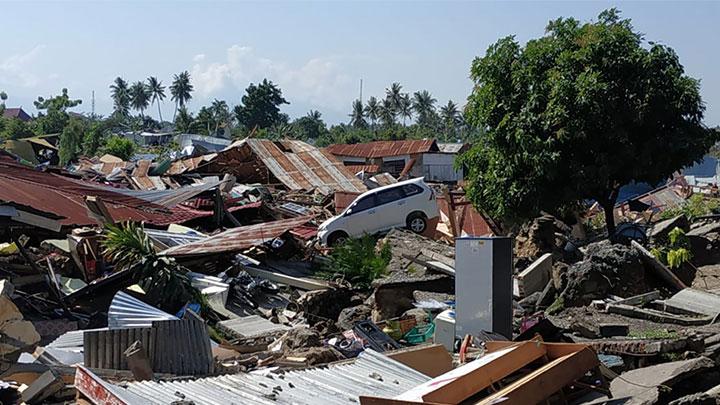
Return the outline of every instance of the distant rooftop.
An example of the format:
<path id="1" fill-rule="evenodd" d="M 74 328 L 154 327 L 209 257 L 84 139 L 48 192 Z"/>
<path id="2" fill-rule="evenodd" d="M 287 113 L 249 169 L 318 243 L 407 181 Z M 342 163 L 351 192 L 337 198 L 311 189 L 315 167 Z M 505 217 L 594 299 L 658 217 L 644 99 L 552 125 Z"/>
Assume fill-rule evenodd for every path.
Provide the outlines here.
<path id="1" fill-rule="evenodd" d="M 428 140 L 409 140 L 387 141 L 377 141 L 359 144 L 337 144 L 331 145 L 326 148 L 332 154 L 338 156 L 343 156 L 367 158 L 374 158 L 406 155 L 431 152 L 440 152 L 436 140 L 430 139 Z"/>
<path id="2" fill-rule="evenodd" d="M 21 120 L 25 122 L 29 121 L 33 118 L 28 114 L 21 108 L 6 108 L 3 113 L 3 117 L 8 118 L 16 118 Z"/>

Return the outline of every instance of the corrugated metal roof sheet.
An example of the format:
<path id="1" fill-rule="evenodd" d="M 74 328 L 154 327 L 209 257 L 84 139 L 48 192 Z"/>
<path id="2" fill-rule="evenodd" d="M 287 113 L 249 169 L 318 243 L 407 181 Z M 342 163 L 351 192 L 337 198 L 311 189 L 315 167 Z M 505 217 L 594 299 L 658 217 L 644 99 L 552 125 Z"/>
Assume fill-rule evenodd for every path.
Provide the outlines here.
<path id="1" fill-rule="evenodd" d="M 118 329 L 142 327 L 151 327 L 153 321 L 166 320 L 177 320 L 178 318 L 141 301 L 121 291 L 115 295 L 108 310 L 108 325 L 109 329 Z"/>
<path id="2" fill-rule="evenodd" d="M 297 226 L 305 225 L 313 216 L 305 216 L 296 218 L 269 222 L 234 228 L 205 239 L 199 241 L 177 246 L 164 250 L 161 254 L 169 256 L 177 256 L 200 255 L 238 251 L 270 241 Z"/>
<path id="3" fill-rule="evenodd" d="M 197 217 L 196 213 L 180 206 L 172 210 L 131 196 L 125 196 L 108 187 L 100 187 L 96 184 L 77 180 L 50 173 L 37 171 L 14 162 L 7 158 L 0 157 L 0 200 L 31 208 L 40 213 L 50 213 L 62 218 L 58 221 L 63 225 L 90 225 L 98 223 L 89 214 L 84 201 L 86 196 L 97 196 L 103 200 L 113 218 L 117 220 L 130 220 L 143 221 L 157 225 L 181 222 Z"/>
<path id="4" fill-rule="evenodd" d="M 173 175 L 193 171 L 206 165 L 210 171 L 234 173 L 241 182 L 258 182 L 257 172 L 260 168 L 268 170 L 274 177 L 291 190 L 309 190 L 315 188 L 324 189 L 328 191 L 337 190 L 359 192 L 367 191 L 366 187 L 339 161 L 330 153 L 318 149 L 304 142 L 296 140 L 273 141 L 262 139 L 244 139 L 233 143 L 220 152 L 193 158 L 174 161 L 167 174 Z"/>
<path id="5" fill-rule="evenodd" d="M 374 174 L 379 172 L 380 170 L 380 166 L 378 165 L 345 165 L 345 167 L 353 173 L 357 173 L 363 171 L 370 174 Z"/>
<path id="6" fill-rule="evenodd" d="M 347 156 L 352 157 L 375 158 L 392 156 L 409 155 L 430 152 L 438 152 L 439 148 L 435 140 L 401 140 L 397 141 L 377 141 L 359 144 L 336 144 L 326 147 L 325 150 L 336 156 Z"/>
<path id="7" fill-rule="evenodd" d="M 335 364 L 324 367 L 280 373 L 246 373 L 181 381 L 153 381 L 133 382 L 114 386 L 112 392 L 119 396 L 129 404 L 137 404 L 129 398 L 143 398 L 142 403 L 148 404 L 169 404 L 179 400 L 192 401 L 197 404 L 258 404 L 275 405 L 358 404 L 360 395 L 392 398 L 416 386 L 428 382 L 430 378 L 401 363 L 368 349 L 353 361 Z"/>

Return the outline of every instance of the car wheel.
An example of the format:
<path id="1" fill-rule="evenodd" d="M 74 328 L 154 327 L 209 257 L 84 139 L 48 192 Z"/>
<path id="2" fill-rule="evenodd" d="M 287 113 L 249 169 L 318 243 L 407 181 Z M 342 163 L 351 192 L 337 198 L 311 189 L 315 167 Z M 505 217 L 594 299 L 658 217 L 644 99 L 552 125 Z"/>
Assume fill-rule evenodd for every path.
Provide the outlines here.
<path id="1" fill-rule="evenodd" d="M 337 231 L 339 232 L 335 232 L 328 236 L 327 242 L 328 246 L 333 247 L 340 245 L 347 241 L 348 237 L 348 235 L 344 232 L 343 232 Z"/>
<path id="2" fill-rule="evenodd" d="M 414 213 L 407 217 L 407 228 L 413 232 L 418 234 L 422 234 L 427 228 L 427 219 L 422 214 L 418 213 Z"/>

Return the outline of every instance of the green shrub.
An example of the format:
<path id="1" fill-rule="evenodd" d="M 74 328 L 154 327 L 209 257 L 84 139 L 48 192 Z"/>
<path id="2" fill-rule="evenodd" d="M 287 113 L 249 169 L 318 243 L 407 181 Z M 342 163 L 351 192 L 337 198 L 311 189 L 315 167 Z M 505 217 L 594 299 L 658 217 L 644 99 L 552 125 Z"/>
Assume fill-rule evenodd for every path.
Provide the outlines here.
<path id="1" fill-rule="evenodd" d="M 335 248 L 330 256 L 331 260 L 320 274 L 327 279 L 348 281 L 354 286 L 360 288 L 369 288 L 372 282 L 386 273 L 387 267 L 391 259 L 391 250 L 389 244 L 385 243 L 377 250 L 375 239 L 368 235 L 358 238 L 351 238 L 341 245 Z"/>
<path id="2" fill-rule="evenodd" d="M 689 249 L 690 245 L 685 233 L 682 229 L 676 227 L 668 233 L 668 240 L 666 244 L 657 246 L 652 249 L 651 252 L 660 262 L 667 265 L 671 268 L 680 268 L 684 263 L 688 263 L 692 257 L 692 255 Z"/>
<path id="3" fill-rule="evenodd" d="M 720 200 L 713 198 L 706 198 L 701 194 L 695 194 L 688 198 L 682 206 L 664 211 L 660 214 L 660 219 L 668 219 L 673 218 L 679 215 L 685 215 L 690 221 L 694 221 L 696 218 L 714 213 L 720 212 Z"/>

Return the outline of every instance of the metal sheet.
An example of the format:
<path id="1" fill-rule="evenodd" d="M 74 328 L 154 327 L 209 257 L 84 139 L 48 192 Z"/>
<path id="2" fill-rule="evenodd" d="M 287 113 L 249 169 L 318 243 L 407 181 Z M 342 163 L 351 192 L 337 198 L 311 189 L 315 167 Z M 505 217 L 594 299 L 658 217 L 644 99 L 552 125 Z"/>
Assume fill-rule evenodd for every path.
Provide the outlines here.
<path id="1" fill-rule="evenodd" d="M 281 220 L 234 228 L 205 239 L 183 245 L 172 247 L 161 252 L 161 255 L 174 256 L 205 255 L 219 253 L 239 251 L 268 242 L 297 226 L 305 225 L 313 217 L 309 216 L 305 216 L 296 218 Z"/>
<path id="2" fill-rule="evenodd" d="M 166 320 L 177 320 L 178 318 L 145 303 L 121 291 L 114 296 L 108 311 L 108 327 L 111 329 L 120 329 L 138 327 L 150 327 L 153 321 Z"/>
<path id="3" fill-rule="evenodd" d="M 402 140 L 398 141 L 377 141 L 359 144 L 337 144 L 328 146 L 326 150 L 336 156 L 360 157 L 369 158 L 376 158 L 392 156 L 409 155 L 430 152 L 438 152 L 439 148 L 435 140 Z"/>
<path id="4" fill-rule="evenodd" d="M 218 322 L 217 327 L 226 332 L 235 335 L 240 338 L 254 338 L 272 335 L 287 331 L 292 328 L 281 324 L 277 324 L 257 315 L 253 315 L 244 317 Z"/>
<path id="5" fill-rule="evenodd" d="M 107 388 L 100 394 L 111 393 L 124 399 L 126 404 L 169 404 L 178 400 L 192 401 L 198 404 L 262 404 L 273 405 L 358 404 L 361 395 L 391 398 L 430 380 L 430 378 L 398 362 L 371 350 L 366 350 L 353 361 L 316 368 L 281 373 L 257 372 L 188 380 L 130 382 L 121 387 L 117 385 Z M 132 394 L 136 398 L 142 398 L 142 402 L 134 402 L 127 393 Z M 105 382 L 101 380 L 96 386 L 105 386 Z"/>

